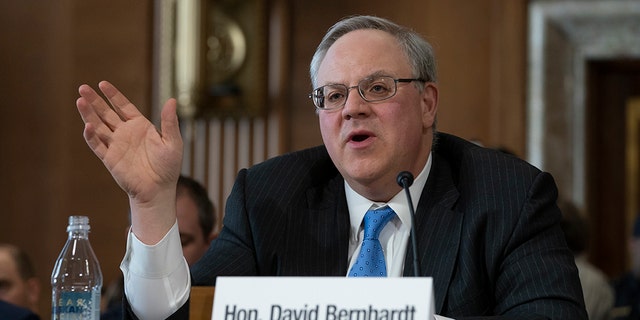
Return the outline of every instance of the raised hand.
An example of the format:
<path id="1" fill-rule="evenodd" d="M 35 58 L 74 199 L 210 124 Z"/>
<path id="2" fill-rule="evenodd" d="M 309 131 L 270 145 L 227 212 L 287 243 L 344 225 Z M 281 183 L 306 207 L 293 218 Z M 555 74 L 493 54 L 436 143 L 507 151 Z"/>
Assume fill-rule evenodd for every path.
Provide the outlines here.
<path id="1" fill-rule="evenodd" d="M 170 98 L 164 106 L 161 115 L 161 127 L 160 131 L 147 119 L 139 111 L 121 92 L 108 82 L 102 81 L 98 86 L 108 101 L 106 101 L 88 85 L 79 86 L 80 98 L 75 102 L 85 124 L 84 137 L 88 145 L 103 163 L 121 188 L 129 195 L 132 212 L 133 231 L 143 242 L 152 243 L 160 239 L 175 221 L 175 189 L 181 166 L 182 156 L 182 143 L 176 111 L 176 101 Z"/>

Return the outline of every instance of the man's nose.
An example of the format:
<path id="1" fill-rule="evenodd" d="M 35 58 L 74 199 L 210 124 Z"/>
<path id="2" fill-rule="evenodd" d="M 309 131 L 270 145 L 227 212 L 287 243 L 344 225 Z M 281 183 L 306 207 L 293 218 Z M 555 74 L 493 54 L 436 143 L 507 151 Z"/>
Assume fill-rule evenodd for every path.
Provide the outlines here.
<path id="1" fill-rule="evenodd" d="M 368 115 L 368 113 L 370 110 L 369 104 L 361 95 L 359 91 L 357 86 L 348 87 L 348 92 L 342 112 L 345 119 L 358 118 Z"/>

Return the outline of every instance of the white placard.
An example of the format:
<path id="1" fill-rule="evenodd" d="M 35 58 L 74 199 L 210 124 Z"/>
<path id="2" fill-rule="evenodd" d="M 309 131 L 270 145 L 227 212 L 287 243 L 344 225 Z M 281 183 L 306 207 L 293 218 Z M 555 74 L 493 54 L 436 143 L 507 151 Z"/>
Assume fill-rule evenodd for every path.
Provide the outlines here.
<path id="1" fill-rule="evenodd" d="M 335 277 L 217 277 L 215 296 L 211 320 L 429 320 L 433 319 L 434 305 L 432 278 L 357 278 Z"/>

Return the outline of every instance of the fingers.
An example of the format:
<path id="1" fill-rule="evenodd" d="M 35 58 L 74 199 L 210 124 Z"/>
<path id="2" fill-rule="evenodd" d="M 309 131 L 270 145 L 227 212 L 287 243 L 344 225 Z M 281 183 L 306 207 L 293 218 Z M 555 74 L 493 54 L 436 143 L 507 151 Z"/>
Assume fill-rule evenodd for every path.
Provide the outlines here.
<path id="1" fill-rule="evenodd" d="M 100 138 L 98 134 L 96 134 L 95 129 L 91 123 L 86 123 L 84 129 L 83 136 L 88 145 L 98 158 L 102 160 L 105 156 L 108 149 L 108 143 L 106 143 Z"/>
<path id="2" fill-rule="evenodd" d="M 163 139 L 175 143 L 182 143 L 179 126 L 179 121 L 176 113 L 177 103 L 175 99 L 169 99 L 165 104 L 161 112 L 161 130 Z"/>
<path id="3" fill-rule="evenodd" d="M 98 86 L 105 96 L 109 101 L 113 107 L 114 111 L 125 121 L 142 115 L 136 107 L 120 92 L 117 88 L 107 81 L 101 81 Z"/>
<path id="4" fill-rule="evenodd" d="M 101 81 L 98 86 L 109 102 L 108 104 L 97 92 L 87 85 L 83 85 L 79 87 L 80 98 L 75 102 L 85 124 L 84 137 L 90 147 L 102 159 L 114 138 L 117 128 L 125 122 L 136 119 L 143 120 L 135 126 L 140 128 L 152 125 L 139 111 L 117 88 L 107 81 Z M 161 128 L 160 133 L 163 140 L 181 150 L 182 142 L 176 110 L 177 104 L 175 99 L 169 99 L 163 108 L 161 115 Z"/>
<path id="5" fill-rule="evenodd" d="M 79 93 L 81 98 L 77 101 L 78 109 L 83 116 L 83 120 L 91 122 L 98 126 L 99 123 L 103 123 L 112 130 L 116 128 L 122 120 L 120 118 L 106 102 L 90 86 L 84 84 L 79 87 Z M 84 99 L 87 107 L 82 109 L 78 104 L 81 100 L 80 99 Z M 84 118 L 86 114 L 88 117 Z"/>
<path id="6" fill-rule="evenodd" d="M 105 125 L 92 106 L 84 97 L 79 97 L 76 102 L 77 108 L 85 124 L 85 128 L 83 134 L 86 142 L 98 157 L 101 158 L 108 147 L 111 139 L 112 129 Z"/>

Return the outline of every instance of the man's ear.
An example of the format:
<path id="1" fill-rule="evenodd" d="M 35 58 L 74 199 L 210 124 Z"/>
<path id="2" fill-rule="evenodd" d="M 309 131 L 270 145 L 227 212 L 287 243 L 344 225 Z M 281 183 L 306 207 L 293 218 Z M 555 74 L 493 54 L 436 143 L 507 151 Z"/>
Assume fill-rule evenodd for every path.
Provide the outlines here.
<path id="1" fill-rule="evenodd" d="M 435 83 L 431 82 L 426 82 L 423 89 L 422 96 L 423 118 L 423 124 L 424 128 L 430 128 L 434 126 L 437 113 L 438 101 L 438 89 Z"/>
<path id="2" fill-rule="evenodd" d="M 218 234 L 216 231 L 212 230 L 208 237 L 208 239 L 207 239 L 209 243 L 215 239 L 217 238 Z"/>
<path id="3" fill-rule="evenodd" d="M 38 278 L 34 277 L 29 279 L 25 282 L 27 298 L 32 309 L 35 311 L 37 310 L 39 301 L 40 300 L 41 288 L 40 283 Z"/>

